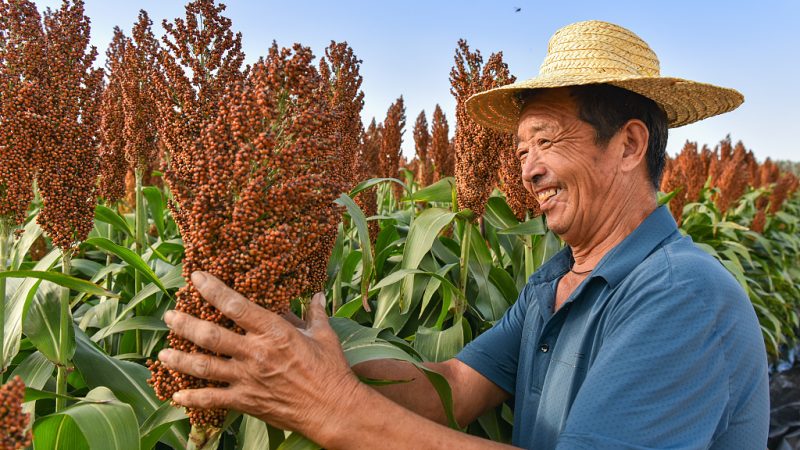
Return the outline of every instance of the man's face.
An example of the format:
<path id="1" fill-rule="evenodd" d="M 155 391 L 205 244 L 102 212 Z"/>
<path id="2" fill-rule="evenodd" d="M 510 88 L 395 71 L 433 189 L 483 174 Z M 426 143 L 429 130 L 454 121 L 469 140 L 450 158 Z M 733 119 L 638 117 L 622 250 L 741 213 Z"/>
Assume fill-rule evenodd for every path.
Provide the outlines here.
<path id="1" fill-rule="evenodd" d="M 620 174 L 612 152 L 608 153 L 616 138 L 612 138 L 607 150 L 595 145 L 595 132 L 591 125 L 579 119 L 577 107 L 568 90 L 564 88 L 545 90 L 526 105 L 522 112 L 518 127 L 518 145 L 516 153 L 522 166 L 522 177 L 526 189 L 534 195 L 547 219 L 548 227 L 568 242 L 579 242 L 589 238 L 611 211 L 619 193 L 613 192 L 614 181 Z"/>

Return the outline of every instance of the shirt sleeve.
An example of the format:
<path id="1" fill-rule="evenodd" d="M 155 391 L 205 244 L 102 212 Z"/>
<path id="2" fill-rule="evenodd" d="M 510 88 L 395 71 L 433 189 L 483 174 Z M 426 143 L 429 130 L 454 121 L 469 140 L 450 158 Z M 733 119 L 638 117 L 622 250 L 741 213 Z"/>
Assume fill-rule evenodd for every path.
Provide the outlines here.
<path id="1" fill-rule="evenodd" d="M 719 327 L 724 326 L 725 302 L 747 302 L 742 290 L 727 283 L 711 283 L 694 274 L 676 273 L 666 269 L 639 275 L 640 280 L 617 294 L 621 300 L 614 305 L 602 330 L 600 348 L 573 403 L 564 429 L 558 441 L 557 449 L 709 448 L 719 423 L 725 423 L 725 407 L 730 397 L 730 383 L 725 368 L 726 351 Z"/>
<path id="2" fill-rule="evenodd" d="M 515 302 L 495 325 L 471 342 L 455 357 L 469 366 L 510 394 L 514 394 L 521 338 L 531 289 L 526 285 Z"/>

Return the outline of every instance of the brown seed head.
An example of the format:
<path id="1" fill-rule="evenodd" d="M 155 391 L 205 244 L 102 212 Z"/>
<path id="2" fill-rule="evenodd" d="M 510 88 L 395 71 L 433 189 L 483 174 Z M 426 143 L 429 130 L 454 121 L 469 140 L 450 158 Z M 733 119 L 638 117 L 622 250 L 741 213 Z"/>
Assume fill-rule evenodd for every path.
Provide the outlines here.
<path id="1" fill-rule="evenodd" d="M 30 415 L 23 412 L 22 407 L 25 391 L 25 385 L 23 381 L 19 376 L 15 376 L 4 385 L 0 386 L 0 450 L 15 450 L 24 448 L 30 446 L 32 442 L 31 433 L 28 427 L 30 419 Z"/>

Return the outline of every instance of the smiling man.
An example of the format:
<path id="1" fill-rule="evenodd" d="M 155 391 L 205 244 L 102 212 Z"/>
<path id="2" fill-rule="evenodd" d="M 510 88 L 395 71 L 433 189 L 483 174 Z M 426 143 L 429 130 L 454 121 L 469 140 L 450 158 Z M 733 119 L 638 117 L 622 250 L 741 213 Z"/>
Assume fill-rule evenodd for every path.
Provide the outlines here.
<path id="1" fill-rule="evenodd" d="M 666 208 L 657 206 L 656 192 L 664 165 L 667 129 L 735 109 L 743 100 L 738 91 L 659 75 L 658 58 L 638 36 L 616 25 L 591 20 L 567 26 L 554 34 L 538 77 L 475 95 L 467 105 L 474 119 L 484 126 L 517 133 L 518 156 L 525 186 L 539 201 L 549 227 L 569 245 L 532 275 L 517 301 L 494 327 L 481 335 L 452 360 L 428 365 L 443 374 L 452 386 L 456 418 L 462 426 L 507 400 L 514 409 L 513 445 L 541 449 L 630 449 L 661 448 L 764 449 L 767 440 L 768 410 L 766 355 L 757 319 L 744 291 L 719 263 L 681 235 Z M 307 324 L 289 322 L 254 305 L 207 274 L 195 273 L 192 280 L 200 293 L 247 332 L 244 337 L 178 312 L 164 317 L 173 330 L 204 347 L 232 357 L 223 359 L 165 349 L 159 356 L 167 366 L 195 375 L 227 382 L 229 387 L 179 391 L 173 400 L 186 406 L 234 408 L 285 428 L 300 431 L 326 448 L 487 448 L 503 446 L 446 428 L 441 404 L 431 385 L 409 364 L 388 359 L 356 365 L 355 373 L 378 379 L 415 379 L 411 382 L 372 389 L 361 384 L 347 364 L 325 314 L 322 294 L 315 296 Z"/>

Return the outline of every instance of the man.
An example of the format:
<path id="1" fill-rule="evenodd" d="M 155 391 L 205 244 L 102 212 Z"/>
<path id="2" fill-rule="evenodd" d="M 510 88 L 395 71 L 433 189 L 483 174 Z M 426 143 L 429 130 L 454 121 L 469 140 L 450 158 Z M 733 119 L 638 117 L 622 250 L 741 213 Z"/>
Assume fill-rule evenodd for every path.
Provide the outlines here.
<path id="1" fill-rule="evenodd" d="M 462 426 L 505 401 L 514 402 L 514 445 L 531 448 L 764 448 L 767 439 L 768 403 L 766 356 L 757 320 L 745 293 L 723 267 L 680 234 L 665 207 L 657 207 L 656 193 L 664 163 L 667 129 L 735 109 L 743 100 L 737 91 L 658 75 L 658 60 L 646 43 L 626 29 L 594 20 L 566 26 L 553 35 L 539 77 L 475 95 L 468 104 L 474 119 L 485 126 L 516 132 L 519 143 L 517 150 L 525 186 L 538 199 L 549 227 L 569 245 L 532 276 L 518 299 L 498 324 L 471 343 L 454 359 L 429 366 L 443 374 L 451 384 L 456 418 Z M 229 382 L 230 388 L 181 391 L 174 396 L 176 403 L 197 407 L 222 407 L 240 410 L 286 429 L 297 430 L 327 448 L 486 448 L 503 446 L 443 427 L 444 412 L 432 386 L 408 363 L 390 360 L 373 361 L 354 368 L 361 375 L 376 378 L 416 379 L 410 383 L 381 387 L 379 392 L 361 384 L 347 365 L 335 335 L 327 323 L 322 294 L 315 295 L 307 323 L 297 327 L 254 305 L 208 275 L 196 272 L 191 279 L 203 296 L 247 331 L 244 337 L 178 312 L 164 317 L 173 330 L 203 347 L 232 356 L 230 360 L 166 350 L 159 355 L 166 365 L 197 376 Z"/>

